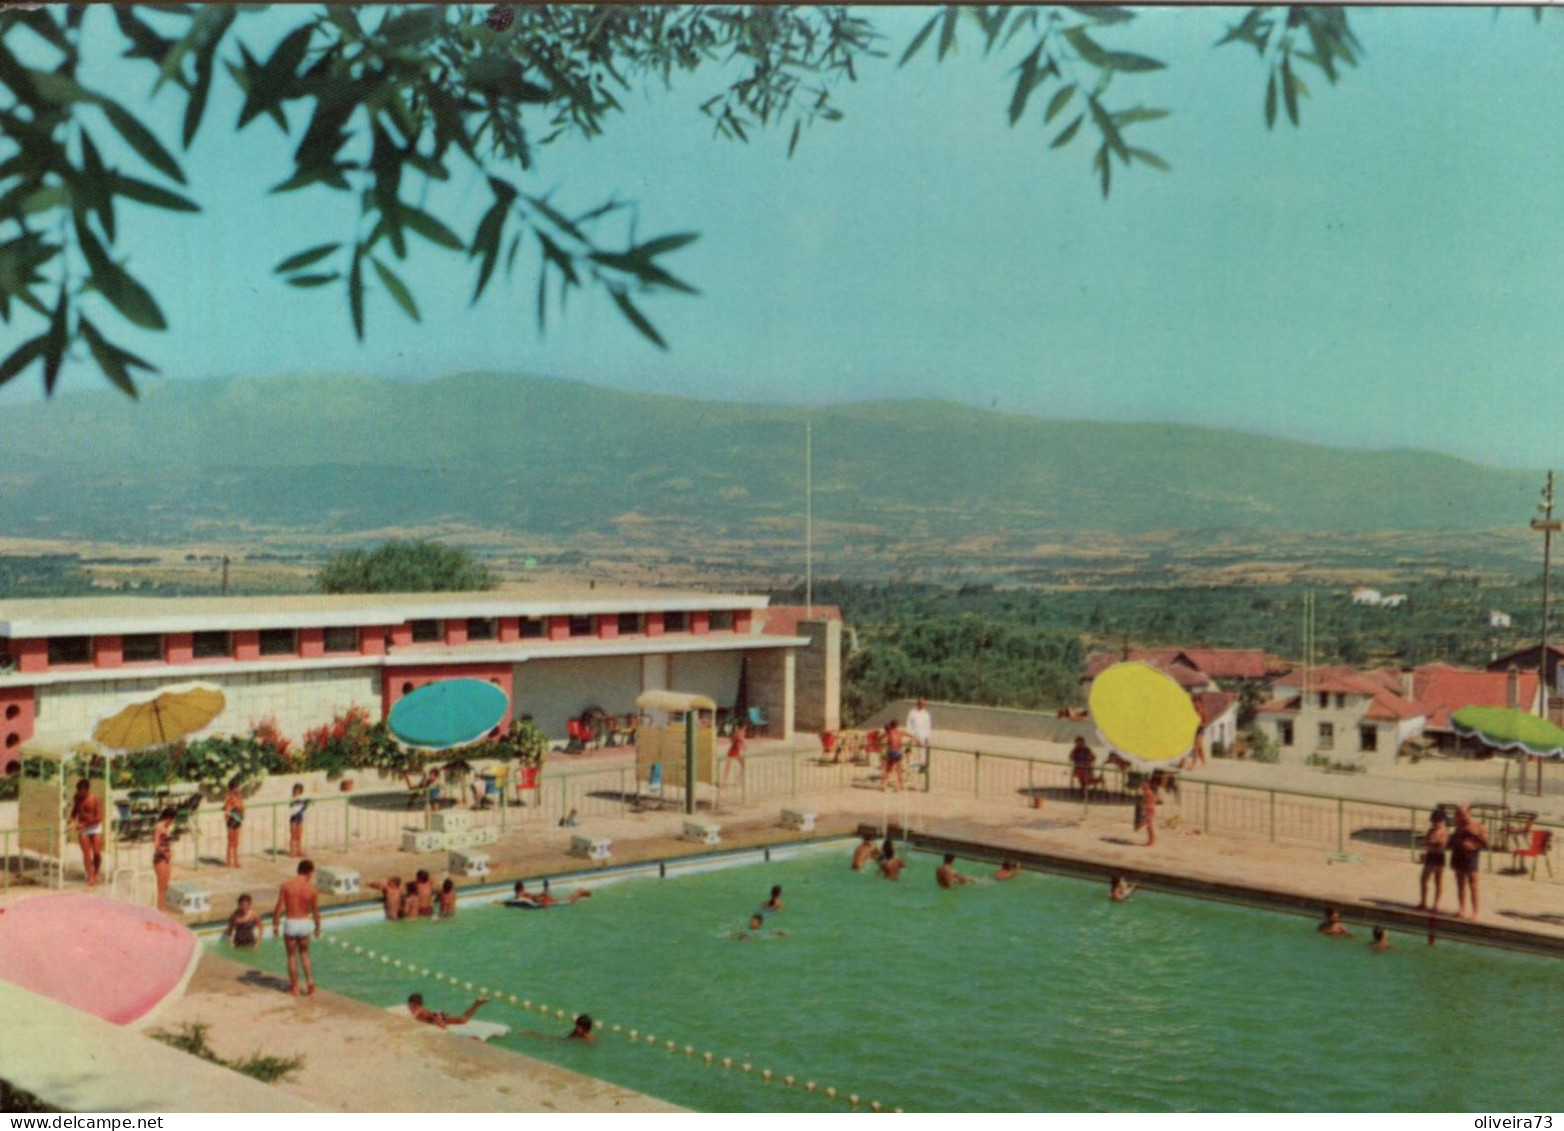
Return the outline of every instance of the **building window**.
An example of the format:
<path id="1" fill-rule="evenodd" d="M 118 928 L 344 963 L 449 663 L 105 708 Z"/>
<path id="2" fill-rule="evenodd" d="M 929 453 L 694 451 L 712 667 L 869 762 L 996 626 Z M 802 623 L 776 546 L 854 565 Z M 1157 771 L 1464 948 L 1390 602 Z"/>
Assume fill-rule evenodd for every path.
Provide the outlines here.
<path id="1" fill-rule="evenodd" d="M 267 629 L 259 631 L 259 654 L 265 656 L 294 655 L 298 652 L 296 631 L 291 629 Z"/>
<path id="2" fill-rule="evenodd" d="M 536 639 L 543 638 L 546 634 L 546 622 L 541 618 L 522 618 L 519 622 L 519 638 L 524 639 Z"/>
<path id="3" fill-rule="evenodd" d="M 410 623 L 411 633 L 411 642 L 416 643 L 438 643 L 442 639 L 440 622 L 436 620 L 415 620 Z"/>
<path id="4" fill-rule="evenodd" d="M 48 665 L 53 666 L 74 665 L 91 663 L 91 639 L 86 636 L 72 636 L 70 637 L 51 637 L 48 641 Z"/>
<path id="5" fill-rule="evenodd" d="M 223 631 L 194 632 L 192 640 L 192 654 L 194 659 L 205 659 L 228 658 L 232 653 L 230 633 Z"/>
<path id="6" fill-rule="evenodd" d="M 161 634 L 133 634 L 122 637 L 122 658 L 124 663 L 145 663 L 158 662 L 164 659 L 164 641 Z"/>
<path id="7" fill-rule="evenodd" d="M 594 617 L 588 615 L 584 616 L 570 616 L 569 621 L 569 635 L 573 637 L 594 635 L 595 630 Z"/>
<path id="8" fill-rule="evenodd" d="M 1322 750 L 1334 750 L 1334 723 L 1322 722 L 1318 726 L 1318 748 Z"/>
<path id="9" fill-rule="evenodd" d="M 323 629 L 323 650 L 327 653 L 356 653 L 359 649 L 359 629 L 355 626 L 334 626 Z"/>
<path id="10" fill-rule="evenodd" d="M 1289 746 L 1293 745 L 1294 739 L 1294 728 L 1291 720 L 1280 720 L 1278 723 L 1278 737 L 1280 745 L 1285 746 Z"/>
<path id="11" fill-rule="evenodd" d="M 729 610 L 714 610 L 709 613 L 709 629 L 714 632 L 723 631 L 733 631 L 733 613 Z"/>
<path id="12" fill-rule="evenodd" d="M 1317 695 L 1317 703 L 1319 708 L 1324 709 L 1329 707 L 1329 694 L 1325 692 L 1319 692 Z"/>
<path id="13" fill-rule="evenodd" d="M 496 622 L 491 618 L 468 618 L 467 623 L 467 637 L 468 641 L 493 640 L 496 636 Z"/>
<path id="14" fill-rule="evenodd" d="M 683 611 L 670 611 L 664 613 L 664 631 L 670 633 L 687 631 L 687 613 Z"/>
<path id="15" fill-rule="evenodd" d="M 1359 726 L 1360 747 L 1363 752 L 1373 752 L 1377 750 L 1377 726 Z"/>
<path id="16" fill-rule="evenodd" d="M 644 633 L 644 617 L 637 613 L 620 613 L 617 618 L 618 626 L 618 634 L 623 635 L 636 635 Z"/>
<path id="17" fill-rule="evenodd" d="M 1346 694 L 1337 694 L 1335 697 L 1335 705 L 1337 709 L 1345 709 L 1346 705 Z"/>

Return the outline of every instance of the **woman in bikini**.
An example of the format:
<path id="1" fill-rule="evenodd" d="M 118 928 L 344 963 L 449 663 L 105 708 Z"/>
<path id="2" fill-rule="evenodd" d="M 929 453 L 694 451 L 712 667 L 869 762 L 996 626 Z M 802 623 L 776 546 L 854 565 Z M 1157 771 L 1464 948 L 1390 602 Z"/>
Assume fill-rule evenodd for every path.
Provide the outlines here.
<path id="1" fill-rule="evenodd" d="M 1426 909 L 1437 913 L 1442 894 L 1443 874 L 1446 864 L 1446 851 L 1449 839 L 1449 831 L 1442 811 L 1436 808 L 1430 813 L 1429 824 L 1423 839 L 1422 869 L 1420 879 L 1420 901 L 1416 909 Z M 1434 886 L 1434 897 L 1431 906 L 1428 901 L 1428 890 L 1431 879 Z"/>
<path id="2" fill-rule="evenodd" d="M 744 772 L 744 754 L 747 735 L 747 726 L 741 723 L 734 727 L 723 772 L 723 784 L 728 785 L 732 770 L 736 768 L 739 781 L 742 785 Z"/>
<path id="3" fill-rule="evenodd" d="M 152 836 L 153 846 L 153 869 L 156 877 L 157 895 L 156 907 L 159 912 L 167 911 L 166 901 L 172 866 L 172 845 L 176 814 L 174 808 L 165 808 L 154 827 Z"/>

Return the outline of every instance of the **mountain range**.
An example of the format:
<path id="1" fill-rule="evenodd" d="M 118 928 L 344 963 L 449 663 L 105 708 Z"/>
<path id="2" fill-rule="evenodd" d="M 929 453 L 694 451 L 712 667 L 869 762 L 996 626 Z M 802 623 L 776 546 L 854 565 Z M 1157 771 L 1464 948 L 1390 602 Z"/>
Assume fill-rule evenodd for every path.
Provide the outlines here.
<path id="1" fill-rule="evenodd" d="M 198 538 L 281 544 L 298 535 L 347 542 L 394 530 L 459 530 L 512 542 L 662 545 L 666 549 L 744 543 L 756 550 L 800 541 L 805 503 L 805 421 L 812 423 L 812 491 L 817 546 L 878 552 L 901 543 L 944 548 L 955 560 L 975 546 L 1025 548 L 1095 535 L 1126 539 L 1161 532 L 1325 533 L 1332 537 L 1525 528 L 1541 475 L 1488 468 L 1434 452 L 1348 450 L 1196 426 L 1065 421 L 996 413 L 932 400 L 881 401 L 809 409 L 720 402 L 622 391 L 519 374 L 465 373 L 417 384 L 328 374 L 148 382 L 138 403 L 106 390 L 11 406 L 0 415 L 0 525 L 13 536 L 174 544 Z"/>

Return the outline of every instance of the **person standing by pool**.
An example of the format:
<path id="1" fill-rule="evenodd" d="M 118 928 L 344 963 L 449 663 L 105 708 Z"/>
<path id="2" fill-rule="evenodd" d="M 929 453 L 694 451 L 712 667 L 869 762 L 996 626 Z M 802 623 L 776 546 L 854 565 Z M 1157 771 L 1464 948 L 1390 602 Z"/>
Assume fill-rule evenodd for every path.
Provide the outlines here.
<path id="1" fill-rule="evenodd" d="M 296 782 L 292 788 L 289 810 L 289 856 L 300 858 L 304 856 L 303 841 L 303 834 L 305 815 L 309 802 L 304 796 L 304 785 Z"/>
<path id="2" fill-rule="evenodd" d="M 880 853 L 874 843 L 874 837 L 870 834 L 864 834 L 861 843 L 855 848 L 852 859 L 851 870 L 856 871 L 861 871 L 865 863 L 872 859 L 879 859 Z"/>
<path id="3" fill-rule="evenodd" d="M 310 939 L 320 937 L 321 931 L 319 896 L 312 879 L 315 868 L 312 861 L 305 859 L 298 864 L 296 877 L 281 885 L 273 916 L 274 937 L 280 934 L 284 938 L 291 994 L 299 994 L 299 969 L 301 965 L 305 983 L 304 995 L 312 995 L 315 989 L 309 952 Z"/>
<path id="4" fill-rule="evenodd" d="M 935 876 L 938 886 L 944 889 L 949 889 L 974 882 L 973 878 L 962 874 L 957 871 L 955 865 L 956 858 L 954 854 L 946 854 L 941 865 L 936 871 Z"/>
<path id="5" fill-rule="evenodd" d="M 1470 893 L 1471 919 L 1478 918 L 1478 863 L 1480 851 L 1488 847 L 1488 835 L 1483 825 L 1472 817 L 1469 806 L 1463 805 L 1458 808 L 1455 828 L 1450 838 L 1451 866 L 1456 881 L 1458 897 L 1458 917 L 1465 918 L 1468 893 Z"/>
<path id="6" fill-rule="evenodd" d="M 102 801 L 91 790 L 90 781 L 81 778 L 76 785 L 68 825 L 77 828 L 87 887 L 95 886 L 101 880 L 104 810 Z"/>
<path id="7" fill-rule="evenodd" d="M 927 768 L 931 757 L 932 735 L 932 719 L 924 698 L 919 696 L 914 707 L 908 714 L 905 725 L 916 747 L 922 750 L 922 768 Z"/>
<path id="8" fill-rule="evenodd" d="M 1144 827 L 1147 833 L 1146 847 L 1154 845 L 1156 808 L 1157 802 L 1156 793 L 1149 778 L 1144 778 L 1140 785 L 1140 794 L 1136 803 L 1134 828 L 1138 830 Z"/>
<path id="9" fill-rule="evenodd" d="M 900 731 L 895 720 L 891 719 L 884 726 L 884 758 L 882 780 L 882 789 L 888 788 L 893 776 L 896 778 L 898 791 L 905 788 L 905 762 L 904 737 Z"/>
<path id="10" fill-rule="evenodd" d="M 239 789 L 239 778 L 230 780 L 223 804 L 223 812 L 227 841 L 225 865 L 231 868 L 240 868 L 239 850 L 240 834 L 245 815 L 245 804 Z"/>
<path id="11" fill-rule="evenodd" d="M 1095 755 L 1082 736 L 1077 736 L 1067 758 L 1072 766 L 1072 789 L 1077 789 L 1084 795 L 1089 792 L 1094 782 Z"/>
<path id="12" fill-rule="evenodd" d="M 236 909 L 231 915 L 225 928 L 223 938 L 229 940 L 236 949 L 252 949 L 258 945 L 264 926 L 262 920 L 254 910 L 252 896 L 246 892 L 238 897 Z"/>
<path id="13" fill-rule="evenodd" d="M 739 722 L 733 729 L 723 769 L 722 782 L 724 786 L 728 785 L 735 769 L 741 785 L 743 781 L 745 748 L 747 736 L 747 725 Z"/>
<path id="14" fill-rule="evenodd" d="M 172 808 L 165 808 L 161 813 L 152 833 L 153 851 L 152 863 L 156 881 L 156 907 L 159 912 L 167 912 L 167 897 L 172 865 L 172 843 L 177 812 Z"/>
<path id="15" fill-rule="evenodd" d="M 1450 838 L 1442 809 L 1436 808 L 1430 814 L 1428 828 L 1425 832 L 1423 840 L 1422 867 L 1420 879 L 1420 901 L 1416 909 L 1427 909 L 1437 913 L 1442 894 L 1443 874 L 1446 864 L 1446 849 Z M 1431 879 L 1434 885 L 1434 897 L 1431 906 L 1428 901 L 1428 890 Z"/>

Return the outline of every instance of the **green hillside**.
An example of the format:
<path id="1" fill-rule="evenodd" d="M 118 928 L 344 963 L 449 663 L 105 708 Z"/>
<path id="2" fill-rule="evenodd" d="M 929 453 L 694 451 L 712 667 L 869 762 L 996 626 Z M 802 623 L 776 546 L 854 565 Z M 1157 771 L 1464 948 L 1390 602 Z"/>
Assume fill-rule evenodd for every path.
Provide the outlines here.
<path id="1" fill-rule="evenodd" d="M 1299 531 L 1470 530 L 1519 525 L 1530 515 L 1540 475 L 1491 469 L 1427 452 L 1354 452 L 1189 426 L 1051 421 L 927 401 L 878 402 L 812 410 L 694 401 L 515 375 L 462 374 L 418 385 L 338 375 L 149 383 L 140 404 L 106 391 L 7 408 L 0 420 L 0 525 L 12 535 L 166 541 L 282 531 L 355 532 L 398 526 L 453 524 L 549 537 L 636 532 L 672 539 L 755 537 L 797 523 L 802 512 L 804 420 L 814 421 L 815 517 L 834 536 L 955 543 L 992 534 L 1016 543 L 1075 532 L 1127 533 L 1211 529 Z"/>

